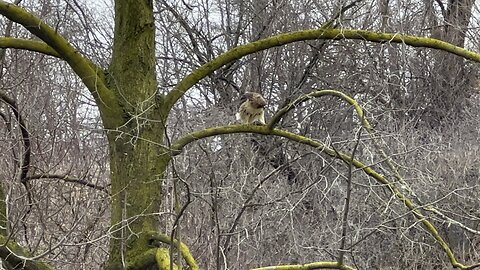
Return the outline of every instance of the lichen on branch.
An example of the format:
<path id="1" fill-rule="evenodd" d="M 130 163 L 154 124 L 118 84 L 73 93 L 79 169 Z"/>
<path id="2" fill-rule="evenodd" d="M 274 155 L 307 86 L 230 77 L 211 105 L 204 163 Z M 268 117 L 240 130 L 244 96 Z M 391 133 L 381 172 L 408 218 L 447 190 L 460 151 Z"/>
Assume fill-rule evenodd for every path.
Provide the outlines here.
<path id="1" fill-rule="evenodd" d="M 213 127 L 198 131 L 192 132 L 178 139 L 171 147 L 174 154 L 181 153 L 182 149 L 189 143 L 205 138 L 218 135 L 240 133 L 253 133 L 283 137 L 292 141 L 311 146 L 332 158 L 336 158 L 354 166 L 384 186 L 398 199 L 406 206 L 413 215 L 425 228 L 445 252 L 452 266 L 461 269 L 472 269 L 478 266 L 477 264 L 468 266 L 459 263 L 451 248 L 448 244 L 438 232 L 436 228 L 421 211 L 420 207 L 416 204 L 401 191 L 394 182 L 367 165 L 349 155 L 338 151 L 319 141 L 297 134 L 287 131 L 273 128 L 285 114 L 299 104 L 313 97 L 318 97 L 326 95 L 331 95 L 339 97 L 353 106 L 362 122 L 362 126 L 372 135 L 373 129 L 367 120 L 363 110 L 354 99 L 341 92 L 333 90 L 320 90 L 304 95 L 298 98 L 277 112 L 269 124 L 264 126 L 248 125 L 236 125 Z M 330 266 L 334 269 L 348 269 L 342 264 L 337 262 Z M 298 266 L 293 266 L 293 268 L 276 268 L 258 268 L 263 269 L 318 269 L 316 268 L 295 268 Z"/>
<path id="2" fill-rule="evenodd" d="M 347 29 L 321 28 L 285 33 L 281 34 L 236 47 L 222 54 L 195 70 L 181 81 L 177 85 L 166 97 L 166 105 L 170 108 L 195 84 L 221 67 L 231 62 L 239 59 L 247 55 L 271 48 L 276 47 L 295 42 L 308 40 L 325 39 L 333 40 L 352 39 L 381 43 L 400 43 L 415 47 L 420 47 L 436 49 L 451 53 L 476 62 L 480 62 L 480 54 L 468 50 L 437 39 L 392 33 L 384 33 L 361 30 Z"/>
<path id="3" fill-rule="evenodd" d="M 60 58 L 66 61 L 72 69 L 81 79 L 84 84 L 90 91 L 100 109 L 105 125 L 112 127 L 121 124 L 118 120 L 121 113 L 121 109 L 118 105 L 116 97 L 106 85 L 103 70 L 85 57 L 75 48 L 60 34 L 54 29 L 32 13 L 23 8 L 13 4 L 0 0 L 0 13 L 12 21 L 21 24 L 30 32 L 41 40 L 58 54 Z M 16 46 L 23 46 L 32 49 L 36 48 L 38 52 L 44 52 L 51 55 L 54 52 L 43 45 L 31 43 L 21 45 L 19 41 L 15 41 Z M 12 42 L 11 40 L 5 39 L 4 43 Z"/>

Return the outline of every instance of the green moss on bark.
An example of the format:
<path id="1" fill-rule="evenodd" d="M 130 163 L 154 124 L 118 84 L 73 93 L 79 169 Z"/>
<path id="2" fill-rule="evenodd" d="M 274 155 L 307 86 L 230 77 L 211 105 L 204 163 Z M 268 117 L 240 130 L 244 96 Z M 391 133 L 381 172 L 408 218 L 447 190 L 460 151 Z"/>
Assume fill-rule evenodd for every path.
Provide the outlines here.
<path id="1" fill-rule="evenodd" d="M 112 62 L 108 70 L 107 83 L 108 87 L 112 89 L 121 111 L 120 116 L 122 124 L 113 130 L 108 131 L 108 138 L 110 154 L 110 164 L 112 187 L 112 213 L 111 222 L 114 233 L 110 249 L 109 269 L 122 269 L 121 253 L 128 263 L 145 254 L 150 249 L 149 240 L 142 232 L 158 229 L 158 218 L 156 214 L 160 210 L 162 183 L 166 169 L 170 160 L 170 152 L 162 145 L 165 128 L 165 120 L 161 111 L 164 104 L 156 97 L 157 85 L 155 73 L 155 61 L 154 24 L 152 2 L 147 0 L 120 0 L 115 2 L 115 35 Z"/>
<path id="2" fill-rule="evenodd" d="M 14 269 L 37 270 L 54 270 L 51 266 L 43 262 L 29 259 L 31 257 L 32 257 L 30 253 L 21 247 L 11 239 L 10 239 L 0 234 L 0 256 L 3 260 L 3 262 L 7 264 Z"/>
<path id="3" fill-rule="evenodd" d="M 112 132 L 108 135 L 111 155 L 112 207 L 112 224 L 113 230 L 118 230 L 111 242 L 111 255 L 110 260 L 111 264 L 116 265 L 120 263 L 120 253 L 124 252 L 130 260 L 140 256 L 149 249 L 149 238 L 141 233 L 158 229 L 158 216 L 154 213 L 158 213 L 161 202 L 162 183 L 166 169 L 170 160 L 170 153 L 160 144 L 164 129 L 152 124 L 151 128 L 139 134 L 139 138 L 127 135 L 125 128 L 120 132 Z M 152 140 L 158 143 L 151 144 Z M 136 130 L 130 130 L 130 134 Z"/>

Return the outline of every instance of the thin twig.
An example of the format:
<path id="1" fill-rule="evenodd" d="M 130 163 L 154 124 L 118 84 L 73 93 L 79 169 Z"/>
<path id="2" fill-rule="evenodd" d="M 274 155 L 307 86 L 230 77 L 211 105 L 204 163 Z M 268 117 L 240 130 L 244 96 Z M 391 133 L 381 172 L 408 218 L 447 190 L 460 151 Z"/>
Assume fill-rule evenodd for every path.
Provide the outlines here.
<path id="1" fill-rule="evenodd" d="M 345 248 L 346 238 L 348 227 L 348 218 L 349 210 L 351 199 L 351 191 L 353 166 L 352 162 L 348 162 L 344 161 L 348 166 L 347 183 L 347 187 L 345 200 L 343 216 L 342 221 L 342 231 L 340 243 L 338 261 L 340 265 L 343 265 L 344 261 Z M 362 131 L 362 128 L 359 128 L 356 135 L 356 142 L 352 151 L 351 156 L 351 160 L 353 160 L 355 156 L 356 152 L 358 148 Z"/>

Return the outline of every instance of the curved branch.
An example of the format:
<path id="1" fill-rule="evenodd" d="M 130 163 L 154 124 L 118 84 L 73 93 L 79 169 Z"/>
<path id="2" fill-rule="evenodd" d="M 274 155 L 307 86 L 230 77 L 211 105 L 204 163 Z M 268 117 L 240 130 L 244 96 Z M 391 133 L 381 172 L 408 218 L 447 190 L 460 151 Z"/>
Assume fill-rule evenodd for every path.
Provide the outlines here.
<path id="1" fill-rule="evenodd" d="M 100 186 L 89 182 L 85 180 L 70 176 L 66 174 L 35 174 L 37 175 L 26 176 L 26 181 L 32 180 L 43 179 L 59 179 L 65 182 L 77 184 L 82 185 L 98 190 L 108 192 L 107 187 L 103 186 Z"/>
<path id="2" fill-rule="evenodd" d="M 22 138 L 23 148 L 22 160 L 20 166 L 20 181 L 25 187 L 29 204 L 27 212 L 25 212 L 24 216 L 30 212 L 33 202 L 32 194 L 29 186 L 27 182 L 27 176 L 30 168 L 31 158 L 31 147 L 30 134 L 27 128 L 26 129 L 26 124 L 21 114 L 15 101 L 4 94 L 5 93 L 0 92 L 0 100 L 6 103 L 11 109 L 18 123 L 20 130 Z"/>
<path id="3" fill-rule="evenodd" d="M 293 133 L 287 131 L 276 129 L 269 129 L 268 126 L 242 125 L 232 125 L 228 126 L 214 127 L 190 133 L 176 141 L 172 146 L 173 154 L 180 153 L 183 148 L 188 144 L 197 140 L 217 135 L 239 133 L 252 133 L 279 136 L 303 144 L 313 147 L 319 150 L 333 158 L 337 158 L 343 161 L 351 164 L 389 189 L 391 193 L 399 199 L 422 224 L 425 228 L 441 247 L 444 251 L 453 267 L 461 269 L 472 269 L 476 265 L 466 266 L 458 262 L 453 252 L 447 243 L 438 232 L 436 228 L 426 217 L 412 200 L 406 197 L 398 187 L 384 176 L 360 161 L 353 158 L 345 153 L 339 152 L 323 143 L 319 141 Z"/>
<path id="4" fill-rule="evenodd" d="M 339 91 L 335 90 L 319 90 L 301 96 L 296 99 L 292 102 L 277 112 L 272 118 L 268 126 L 269 129 L 273 129 L 276 126 L 283 116 L 298 105 L 313 98 L 324 96 L 335 96 L 340 98 L 352 105 L 357 113 L 359 120 L 361 120 L 363 125 L 369 133 L 373 131 L 372 127 L 368 121 L 363 110 L 356 100 L 345 94 Z"/>
<path id="5" fill-rule="evenodd" d="M 278 129 L 269 129 L 268 126 L 244 125 L 230 125 L 228 126 L 222 126 L 209 128 L 198 131 L 192 132 L 177 140 L 171 147 L 174 154 L 179 154 L 187 144 L 202 139 L 218 135 L 222 135 L 240 133 L 252 133 L 266 135 L 272 135 L 286 138 L 299 143 L 308 145 L 321 150 L 328 155 L 335 158 L 339 158 L 347 162 L 352 162 L 351 157 L 345 154 L 338 152 L 319 141 L 287 131 Z M 372 173 L 373 170 L 359 161 L 353 160 L 354 166 L 365 171 L 368 175 L 372 174 L 371 176 L 375 178 L 378 177 L 383 180 L 383 176 L 377 173 Z"/>
<path id="6" fill-rule="evenodd" d="M 22 183 L 25 183 L 28 172 L 30 165 L 31 156 L 30 135 L 26 127 L 25 122 L 18 109 L 18 107 L 15 101 L 4 94 L 4 93 L 0 92 L 0 100 L 4 101 L 11 108 L 14 115 L 19 125 L 20 131 L 21 131 L 24 150 L 22 157 L 21 170 L 20 179 Z"/>
<path id="7" fill-rule="evenodd" d="M 152 242 L 156 241 L 160 241 L 160 242 L 178 247 L 181 254 L 185 261 L 188 265 L 191 270 L 198 270 L 200 269 L 198 265 L 190 251 L 187 245 L 175 239 L 172 242 L 172 238 L 166 235 L 167 234 L 163 234 L 156 232 L 150 232 L 149 238 Z"/>
<path id="8" fill-rule="evenodd" d="M 276 266 L 264 267 L 252 269 L 250 270 L 304 270 L 325 269 L 329 269 L 350 270 L 355 270 L 355 268 L 335 262 L 313 262 L 315 263 L 311 263 L 302 265 L 286 265 Z"/>
<path id="9" fill-rule="evenodd" d="M 480 62 L 480 54 L 465 49 L 437 39 L 390 33 L 381 33 L 362 30 L 330 29 L 320 28 L 320 29 L 297 31 L 278 35 L 236 47 L 224 53 L 207 63 L 203 65 L 184 78 L 176 87 L 176 88 L 167 95 L 166 99 L 167 111 L 182 97 L 185 92 L 202 79 L 209 75 L 222 66 L 250 54 L 270 48 L 279 46 L 299 41 L 322 39 L 340 40 L 343 39 L 353 39 L 362 40 L 380 43 L 390 42 L 395 43 L 403 43 L 415 47 L 420 47 L 431 48 L 445 51 L 469 59 L 473 61 Z"/>
<path id="10" fill-rule="evenodd" d="M 54 268 L 45 263 L 29 259 L 30 255 L 28 252 L 10 239 L 9 241 L 4 235 L 0 235 L 0 257 L 3 261 L 8 263 L 14 269 L 37 270 L 53 270 Z"/>
<path id="11" fill-rule="evenodd" d="M 244 125 L 231 125 L 229 126 L 213 127 L 190 133 L 179 139 L 172 144 L 171 149 L 173 155 L 177 155 L 181 153 L 184 147 L 188 144 L 197 140 L 218 135 L 232 134 L 237 133 L 254 133 L 267 135 L 276 130 L 269 130 L 266 126 Z"/>
<path id="12" fill-rule="evenodd" d="M 54 49 L 45 43 L 41 41 L 22 39 L 18 38 L 4 37 L 0 37 L 0 48 L 5 48 L 22 49 L 34 52 L 42 53 L 43 54 L 53 56 L 58 58 L 62 58 Z"/>
<path id="13" fill-rule="evenodd" d="M 4 59 L 5 61 L 6 50 L 0 50 L 0 77 L 3 77 L 3 71 L 5 63 Z M 6 23 L 5 31 L 4 33 L 5 37 L 10 37 L 13 25 L 13 21 L 10 21 Z M 17 5 L 23 0 L 15 0 L 13 4 Z"/>
<path id="14" fill-rule="evenodd" d="M 89 89 L 101 111 L 105 121 L 105 116 L 110 120 L 118 119 L 121 114 L 121 109 L 118 105 L 116 97 L 106 85 L 104 78 L 104 73 L 102 69 L 86 58 L 63 37 L 57 31 L 23 8 L 13 4 L 0 0 L 0 13 L 9 19 L 24 26 L 30 32 L 42 40 L 55 51 L 59 54 L 59 56 L 67 62 L 73 70 L 81 79 L 85 86 Z M 111 125 L 122 124 L 118 122 L 112 122 Z"/>
<path id="15" fill-rule="evenodd" d="M 376 149 L 385 160 L 386 164 L 390 169 L 397 180 L 401 182 L 404 186 L 404 187 L 408 188 L 408 184 L 404 180 L 391 157 L 387 155 L 374 135 L 374 129 L 370 124 L 363 109 L 362 108 L 355 99 L 339 91 L 335 90 L 318 90 L 301 96 L 277 112 L 272 118 L 272 119 L 268 125 L 268 129 L 272 129 L 276 126 L 283 116 L 298 105 L 310 99 L 315 97 L 319 97 L 327 95 L 339 97 L 346 102 L 353 106 L 361 123 L 371 137 L 372 141 L 376 147 Z"/>
<path id="16" fill-rule="evenodd" d="M 97 79 L 97 73 L 93 68 L 95 65 L 82 56 L 73 46 L 54 29 L 32 14 L 21 7 L 8 3 L 4 1 L 0 1 L 0 13 L 9 19 L 22 25 L 30 32 L 42 40 L 56 51 L 72 68 L 82 79 L 90 90 L 96 89 L 98 86 L 94 79 Z"/>

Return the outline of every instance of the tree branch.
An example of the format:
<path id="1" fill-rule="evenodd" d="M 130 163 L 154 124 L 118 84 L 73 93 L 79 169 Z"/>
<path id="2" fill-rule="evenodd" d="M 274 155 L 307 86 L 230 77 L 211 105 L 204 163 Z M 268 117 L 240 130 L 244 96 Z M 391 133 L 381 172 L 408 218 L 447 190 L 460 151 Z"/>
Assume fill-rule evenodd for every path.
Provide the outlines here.
<path id="1" fill-rule="evenodd" d="M 192 45 L 192 48 L 194 53 L 201 64 L 204 64 L 206 61 L 206 56 L 201 52 L 200 47 L 195 38 L 195 35 L 203 40 L 205 40 L 204 38 L 199 31 L 194 28 L 190 27 L 190 26 L 186 20 L 171 6 L 164 0 L 162 0 L 162 3 L 166 8 L 177 20 L 184 29 L 186 32 Z M 208 48 L 210 44 L 205 44 L 205 48 Z"/>
<path id="2" fill-rule="evenodd" d="M 29 214 L 33 201 L 32 194 L 29 186 L 27 182 L 27 176 L 30 168 L 31 158 L 31 147 L 30 134 L 27 128 L 26 129 L 26 124 L 21 114 L 15 101 L 0 91 L 0 100 L 6 103 L 11 109 L 18 123 L 22 137 L 23 149 L 22 160 L 20 164 L 20 181 L 24 186 L 26 190 L 29 204 L 27 213 L 25 211 L 25 215 Z"/>
<path id="3" fill-rule="evenodd" d="M 101 111 L 104 122 L 107 128 L 121 125 L 121 109 L 118 105 L 117 99 L 113 92 L 106 86 L 103 70 L 85 57 L 54 29 L 25 9 L 10 3 L 0 0 L 0 13 L 9 19 L 24 26 L 30 32 L 42 40 L 55 51 L 59 54 L 59 56 L 67 62 L 73 70 L 81 79 L 85 86 L 89 89 Z"/>
<path id="4" fill-rule="evenodd" d="M 7 104 L 11 108 L 14 115 L 19 125 L 20 131 L 21 131 L 24 150 L 22 157 L 20 180 L 23 184 L 27 176 L 30 165 L 31 155 L 30 139 L 30 135 L 26 127 L 26 124 L 22 116 L 19 111 L 18 107 L 15 101 L 4 94 L 5 93 L 0 92 L 0 99 Z"/>
<path id="5" fill-rule="evenodd" d="M 102 191 L 107 192 L 107 187 L 103 186 L 100 186 L 89 182 L 85 180 L 70 176 L 66 174 L 35 174 L 37 175 L 26 176 L 26 181 L 32 180 L 43 179 L 59 179 L 65 182 L 77 184 L 82 185 L 98 190 Z"/>
<path id="6" fill-rule="evenodd" d="M 49 55 L 54 57 L 61 58 L 61 56 L 51 47 L 45 43 L 41 41 L 22 39 L 18 38 L 4 37 L 0 37 L 0 48 L 5 48 L 22 49 L 34 52 L 43 53 L 41 54 Z"/>
<path id="7" fill-rule="evenodd" d="M 362 30 L 330 29 L 321 28 L 319 29 L 299 31 L 281 34 L 243 45 L 232 49 L 220 55 L 214 59 L 195 70 L 189 75 L 179 82 L 175 89 L 166 96 L 166 110 L 169 111 L 174 105 L 192 86 L 224 65 L 250 54 L 274 47 L 276 47 L 299 41 L 322 39 L 340 40 L 345 39 L 354 39 L 374 42 L 379 43 L 400 43 L 409 45 L 415 47 L 420 47 L 431 48 L 445 51 L 465 58 L 476 62 L 480 62 L 480 54 L 465 49 L 437 39 L 398 34 L 396 33 L 381 33 Z"/>
<path id="8" fill-rule="evenodd" d="M 198 270 L 200 269 L 198 265 L 190 251 L 187 245 L 175 239 L 174 238 L 172 242 L 172 238 L 164 234 L 163 234 L 156 232 L 151 232 L 148 238 L 152 241 L 159 241 L 166 244 L 173 245 L 179 248 L 182 255 L 182 256 L 190 268 L 192 270 Z"/>
<path id="9" fill-rule="evenodd" d="M 38 261 L 30 260 L 28 257 L 32 256 L 28 252 L 13 241 L 11 239 L 7 241 L 6 237 L 0 234 L 0 256 L 2 260 L 8 263 L 14 269 L 37 270 L 53 270 L 54 268 L 45 263 Z"/>
<path id="10" fill-rule="evenodd" d="M 334 149 L 319 141 L 293 133 L 287 131 L 276 129 L 271 130 L 266 126 L 244 125 L 233 125 L 229 126 L 214 127 L 190 133 L 178 140 L 171 146 L 174 153 L 180 153 L 184 146 L 191 142 L 201 139 L 217 135 L 239 133 L 254 133 L 258 134 L 279 136 L 303 144 L 308 145 L 315 148 L 331 157 L 336 158 L 351 164 L 386 187 L 392 194 L 400 200 L 423 225 L 430 234 L 442 248 L 445 252 L 453 267 L 461 269 L 472 269 L 472 266 L 466 266 L 458 262 L 453 252 L 447 243 L 438 232 L 436 228 L 427 218 L 413 201 L 405 196 L 395 184 L 384 176 L 365 164 L 342 152 L 338 152 Z M 307 269 L 315 269 L 313 268 L 304 268 Z"/>
<path id="11" fill-rule="evenodd" d="M 345 249 L 348 227 L 348 217 L 351 201 L 351 190 L 353 174 L 353 163 L 349 162 L 345 164 L 348 166 L 347 177 L 347 185 L 344 206 L 343 210 L 342 225 L 342 231 L 340 241 L 338 261 L 339 264 L 343 265 L 344 261 L 344 257 L 346 249 Z M 356 141 L 353 149 L 351 153 L 351 158 L 354 159 L 357 150 L 361 139 L 361 133 L 362 129 L 360 128 L 357 133 L 356 137 Z"/>
<path id="12" fill-rule="evenodd" d="M 355 268 L 335 262 L 313 262 L 315 263 L 311 263 L 302 265 L 286 265 L 276 266 L 264 267 L 252 269 L 250 270 L 304 270 L 325 269 L 330 269 L 351 270 L 355 270 Z"/>
<path id="13" fill-rule="evenodd" d="M 257 184 L 250 193 L 247 197 L 242 203 L 241 209 L 237 212 L 233 222 L 226 234 L 226 238 L 223 246 L 223 250 L 228 252 L 230 246 L 230 242 L 236 228 L 240 220 L 244 213 L 248 208 L 253 205 L 249 203 L 254 199 L 254 196 L 258 193 L 256 193 L 263 185 L 263 184 L 278 172 L 279 172 L 286 168 L 291 162 L 287 162 L 276 168 L 267 175 L 261 180 Z"/>
<path id="14" fill-rule="evenodd" d="M 373 131 L 372 127 L 366 118 L 363 110 L 356 100 L 345 94 L 339 91 L 335 90 L 318 90 L 301 96 L 275 113 L 268 125 L 268 129 L 273 129 L 278 123 L 284 115 L 293 109 L 300 104 L 313 98 L 325 96 L 335 96 L 340 98 L 348 103 L 353 106 L 359 118 L 362 122 L 363 126 L 366 128 L 369 133 Z"/>

